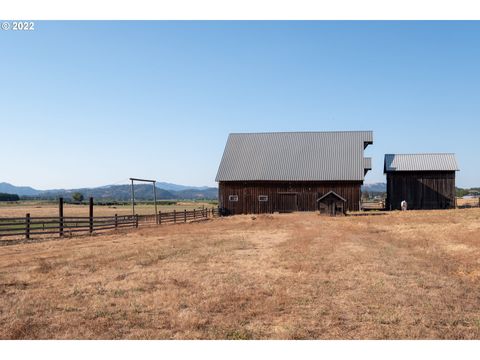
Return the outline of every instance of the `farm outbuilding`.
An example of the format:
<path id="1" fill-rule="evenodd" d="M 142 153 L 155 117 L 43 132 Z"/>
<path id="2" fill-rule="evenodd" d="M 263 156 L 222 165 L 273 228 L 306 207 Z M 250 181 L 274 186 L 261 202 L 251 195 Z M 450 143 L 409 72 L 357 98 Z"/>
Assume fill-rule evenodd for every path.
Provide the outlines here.
<path id="1" fill-rule="evenodd" d="M 447 209 L 455 207 L 455 183 L 456 173 L 459 169 L 454 154 L 386 154 L 384 164 L 384 172 L 387 177 L 387 190 L 386 209 L 391 210 L 401 210 L 401 202 L 405 200 L 409 209 L 417 210 L 422 209 Z"/>
<path id="2" fill-rule="evenodd" d="M 324 195 L 317 200 L 320 214 L 332 216 L 343 215 L 345 214 L 345 205 L 347 201 L 342 197 L 334 192 L 335 191 L 331 191 Z"/>
<path id="3" fill-rule="evenodd" d="M 343 203 L 334 209 L 334 214 L 339 208 L 341 213 L 360 210 L 360 194 L 365 175 L 371 168 L 371 158 L 364 158 L 364 149 L 373 142 L 373 133 L 369 131 L 347 131 L 345 132 L 292 132 L 270 133 L 238 133 L 229 135 L 216 179 L 219 184 L 219 205 L 226 214 L 247 214 L 304 211 L 319 211 L 322 203 L 319 199 L 330 193 L 334 193 L 337 200 Z"/>

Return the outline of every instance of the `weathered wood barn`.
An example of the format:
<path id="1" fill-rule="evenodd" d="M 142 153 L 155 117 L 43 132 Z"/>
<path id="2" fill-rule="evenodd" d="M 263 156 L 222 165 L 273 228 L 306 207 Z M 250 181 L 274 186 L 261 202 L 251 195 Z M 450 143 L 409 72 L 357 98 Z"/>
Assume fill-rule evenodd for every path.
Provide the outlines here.
<path id="1" fill-rule="evenodd" d="M 391 210 L 401 210 L 401 201 L 405 200 L 408 205 L 408 209 L 447 209 L 455 207 L 455 177 L 456 173 L 459 169 L 454 154 L 386 154 L 384 164 L 384 172 L 387 177 L 387 190 L 386 209 Z"/>
<path id="2" fill-rule="evenodd" d="M 338 207 L 329 213 L 359 210 L 362 184 L 366 173 L 371 169 L 371 158 L 364 158 L 364 149 L 373 142 L 373 133 L 369 131 L 354 131 L 350 132 L 293 132 L 271 133 L 238 133 L 229 135 L 216 179 L 219 184 L 219 205 L 226 214 L 246 214 L 319 210 L 322 205 Z M 341 201 L 328 201 L 332 196 Z"/>

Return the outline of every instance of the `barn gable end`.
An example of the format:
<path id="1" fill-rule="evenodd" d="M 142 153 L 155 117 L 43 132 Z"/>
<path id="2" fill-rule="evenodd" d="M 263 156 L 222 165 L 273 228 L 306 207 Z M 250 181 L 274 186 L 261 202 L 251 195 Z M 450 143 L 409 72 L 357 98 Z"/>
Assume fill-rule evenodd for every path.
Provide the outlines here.
<path id="1" fill-rule="evenodd" d="M 407 203 L 409 209 L 417 210 L 424 209 L 447 209 L 455 207 L 455 183 L 456 171 L 460 171 L 454 154 L 386 154 L 384 164 L 384 172 L 387 177 L 387 191 L 386 208 L 389 210 L 400 210 L 400 204 L 404 199 Z"/>

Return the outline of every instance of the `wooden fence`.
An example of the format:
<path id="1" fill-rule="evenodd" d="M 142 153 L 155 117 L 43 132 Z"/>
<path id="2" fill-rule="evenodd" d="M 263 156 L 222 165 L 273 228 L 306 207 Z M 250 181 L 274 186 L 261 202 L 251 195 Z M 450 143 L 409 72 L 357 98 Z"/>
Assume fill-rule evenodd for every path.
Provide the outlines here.
<path id="1" fill-rule="evenodd" d="M 156 223 L 160 225 L 163 224 L 174 223 L 185 223 L 191 221 L 204 219 L 208 218 L 219 217 L 219 209 L 214 207 L 210 208 L 195 209 L 188 211 L 187 210 L 179 211 L 165 212 L 159 211 L 158 215 L 138 215 L 138 221 L 141 223 Z"/>
<path id="2" fill-rule="evenodd" d="M 455 208 L 459 209 L 472 208 L 480 208 L 480 198 L 470 198 L 466 199 L 460 198 L 455 198 Z M 385 201 L 362 201 L 361 204 L 361 211 L 376 210 L 385 210 Z"/>
<path id="3" fill-rule="evenodd" d="M 57 235 L 61 237 L 68 235 L 83 232 L 91 233 L 105 230 L 133 227 L 137 227 L 141 224 L 154 223 L 154 224 L 183 223 L 215 217 L 219 215 L 218 208 L 202 209 L 187 211 L 159 212 L 158 215 L 122 215 L 90 217 L 32 217 L 27 213 L 25 217 L 7 218 L 0 218 L 0 239 L 7 237 L 30 239 L 37 236 L 46 235 Z"/>
<path id="4" fill-rule="evenodd" d="M 466 199 L 460 198 L 456 198 L 455 203 L 456 208 L 461 208 L 459 209 L 468 208 L 475 208 L 480 207 L 480 198 L 472 198 Z"/>
<path id="5" fill-rule="evenodd" d="M 362 211 L 375 210 L 384 210 L 385 208 L 385 202 L 383 201 L 362 201 L 360 207 Z"/>

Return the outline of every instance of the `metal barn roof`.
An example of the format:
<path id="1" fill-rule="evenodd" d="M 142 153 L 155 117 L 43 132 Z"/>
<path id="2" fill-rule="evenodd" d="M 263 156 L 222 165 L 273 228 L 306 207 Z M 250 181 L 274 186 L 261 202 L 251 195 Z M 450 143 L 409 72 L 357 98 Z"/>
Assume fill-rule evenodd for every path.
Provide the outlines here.
<path id="1" fill-rule="evenodd" d="M 455 158 L 455 154 L 444 154 L 439 153 L 435 154 L 385 154 L 384 172 L 409 171 L 458 171 L 459 168 Z"/>
<path id="2" fill-rule="evenodd" d="M 366 146 L 373 143 L 373 131 L 352 131 L 350 132 L 290 132 L 268 133 L 237 133 L 229 135 L 216 178 L 216 181 L 364 181 L 365 170 L 371 167 L 369 161 L 364 159 L 363 153 Z"/>

